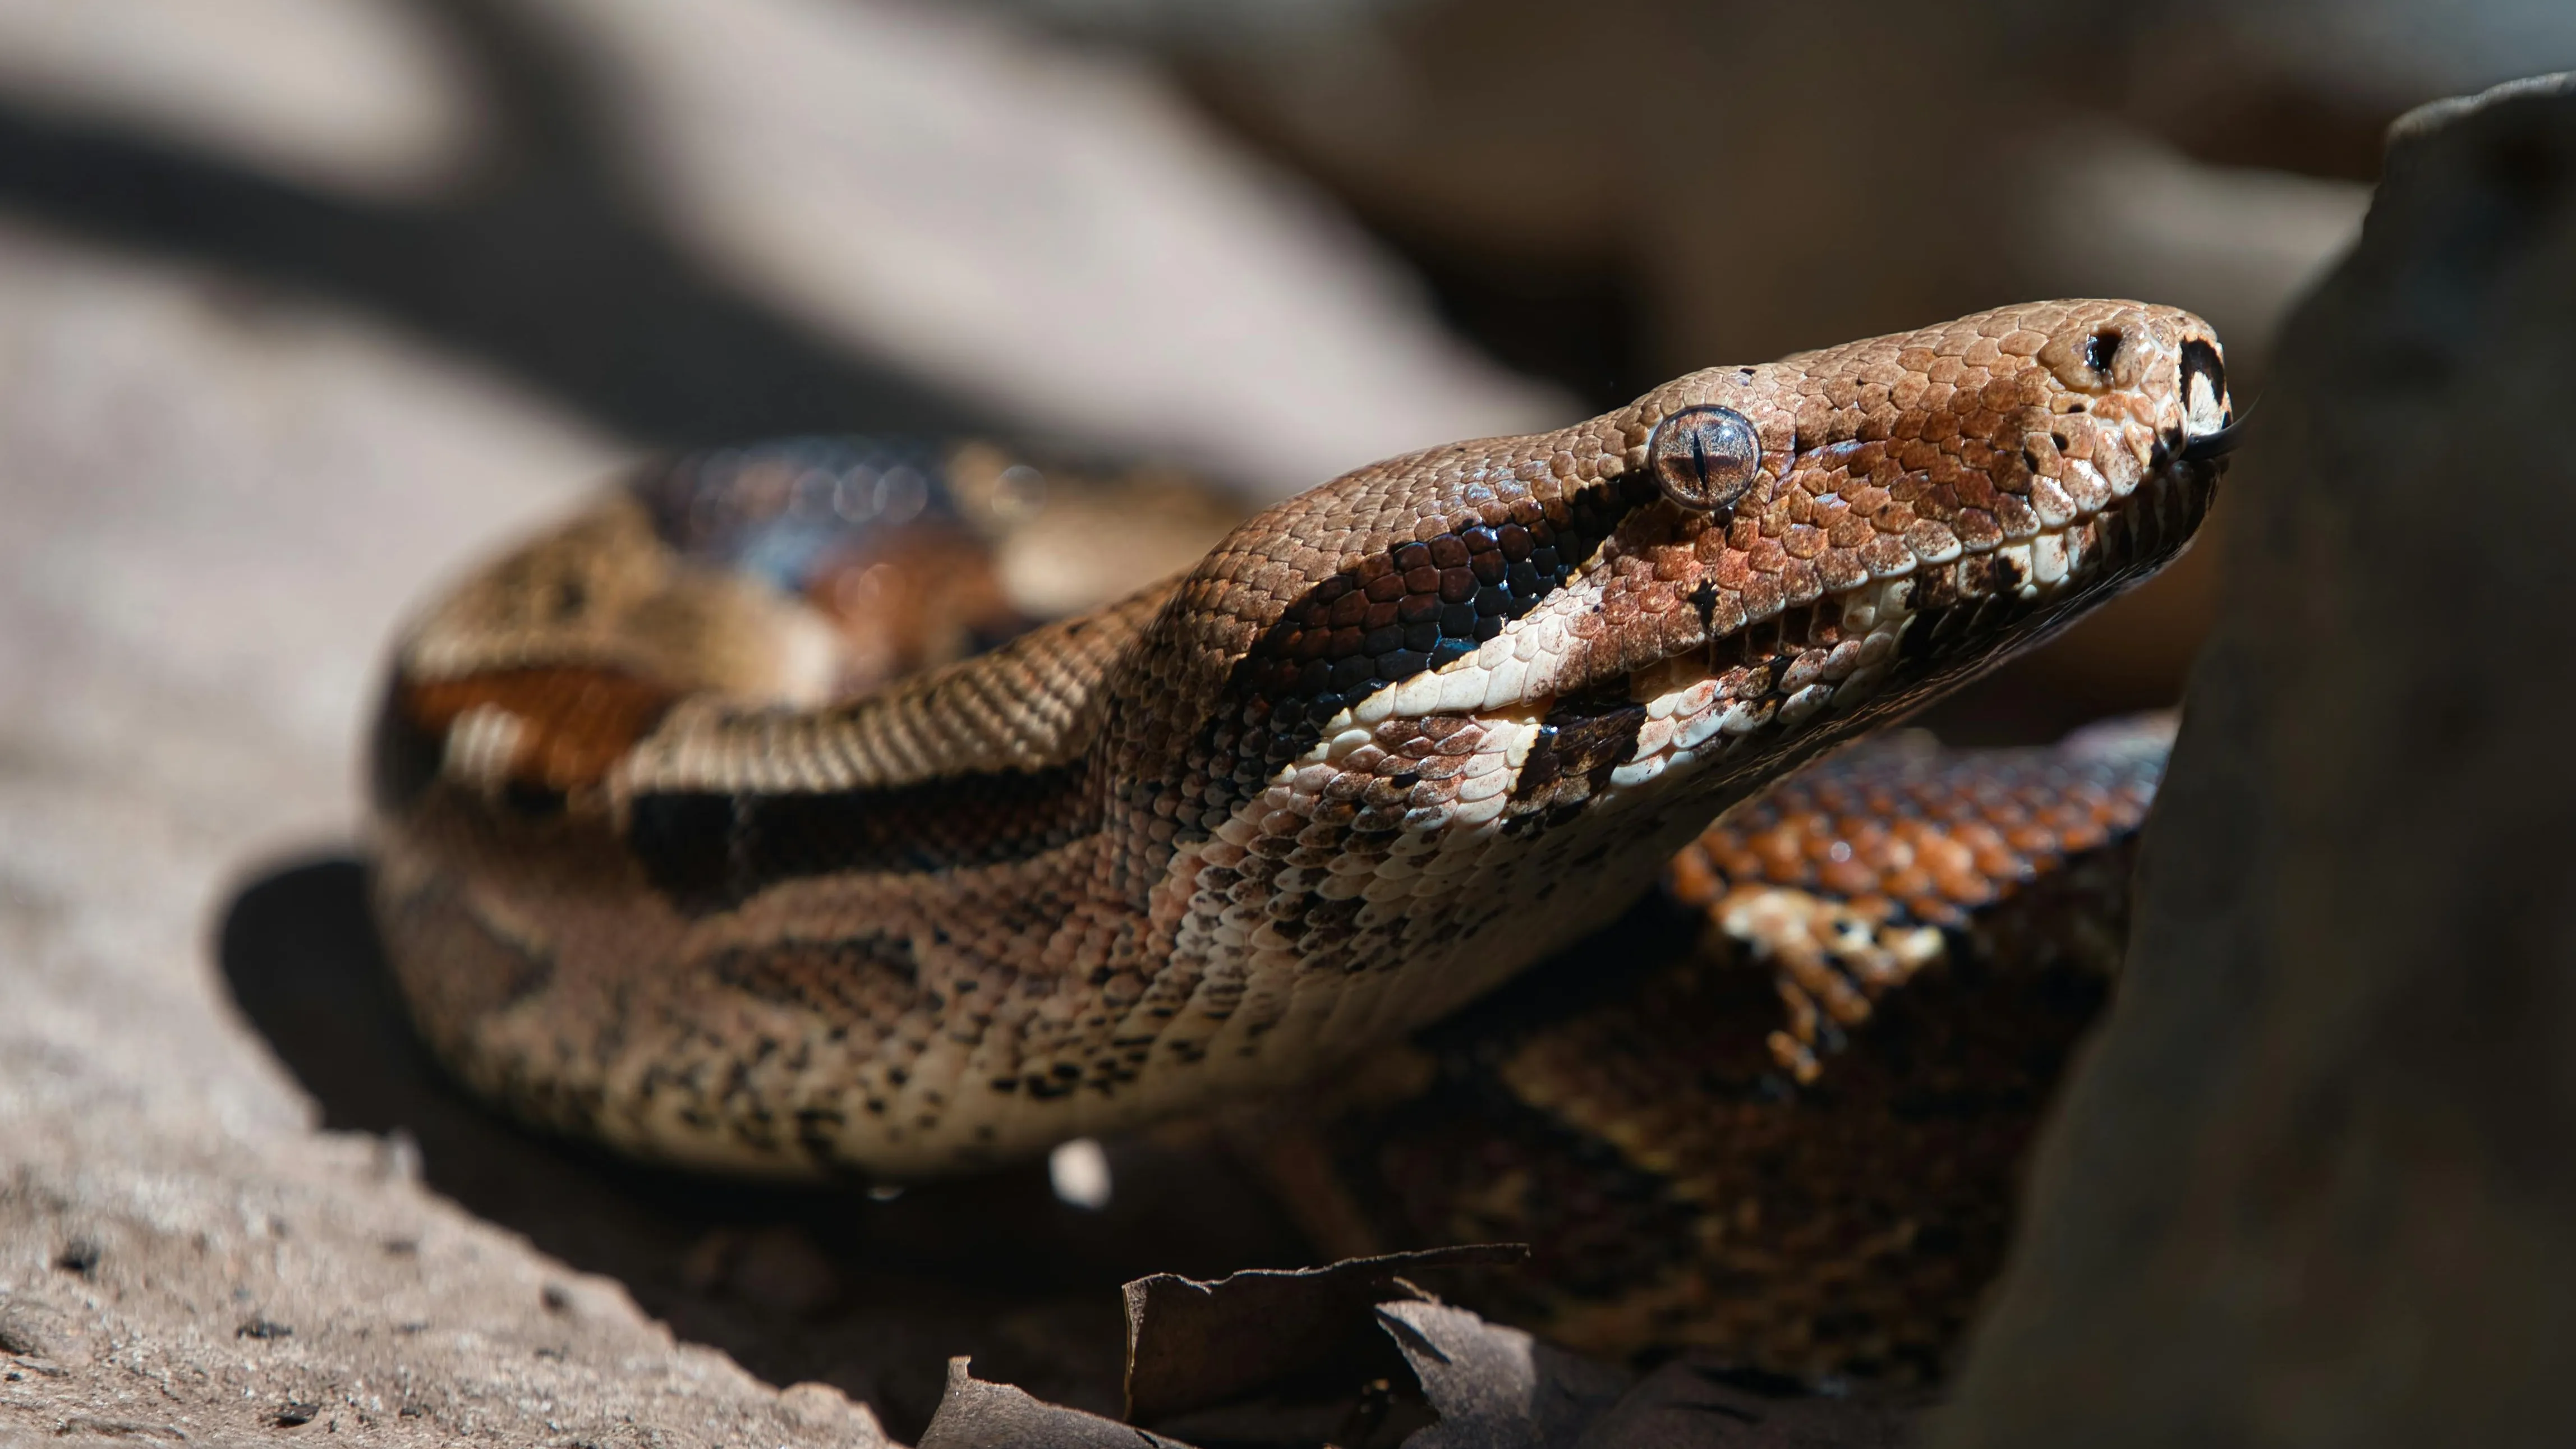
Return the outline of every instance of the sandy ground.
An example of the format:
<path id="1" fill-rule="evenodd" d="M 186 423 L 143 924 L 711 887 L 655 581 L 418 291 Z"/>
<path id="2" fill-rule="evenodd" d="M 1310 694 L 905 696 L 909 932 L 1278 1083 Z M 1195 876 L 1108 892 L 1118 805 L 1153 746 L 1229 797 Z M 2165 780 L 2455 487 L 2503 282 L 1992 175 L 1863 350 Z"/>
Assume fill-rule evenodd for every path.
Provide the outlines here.
<path id="1" fill-rule="evenodd" d="M 0 705 L 0 1252 L 0 1435 L 225 1440 L 304 1422 L 415 1443 L 498 1440 L 851 1442 L 869 1432 L 865 1416 L 830 1389 L 777 1394 L 714 1351 L 677 1345 L 612 1283 L 572 1273 L 419 1188 L 417 1154 L 369 1137 L 314 1132 L 312 1107 L 231 1009 L 209 961 L 209 932 L 246 868 L 348 830 L 352 722 L 379 634 L 408 594 L 492 531 L 544 508 L 614 455 L 605 444 L 371 328 L 176 269 L 118 259 L 12 226 L 0 232 Z"/>

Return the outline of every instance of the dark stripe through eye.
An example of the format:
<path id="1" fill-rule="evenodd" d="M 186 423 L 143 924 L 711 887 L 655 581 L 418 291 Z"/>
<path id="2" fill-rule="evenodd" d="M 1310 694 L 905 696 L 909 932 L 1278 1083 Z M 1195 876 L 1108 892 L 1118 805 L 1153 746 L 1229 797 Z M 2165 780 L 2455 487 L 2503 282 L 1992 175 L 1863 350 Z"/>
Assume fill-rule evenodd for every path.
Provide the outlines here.
<path id="1" fill-rule="evenodd" d="M 1336 712 L 1398 682 L 1463 657 L 1560 588 L 1591 557 L 1633 503 L 1586 497 L 1562 508 L 1559 519 L 1533 507 L 1503 525 L 1474 524 L 1426 541 L 1409 542 L 1324 581 L 1291 606 L 1238 666 L 1234 694 L 1265 702 L 1271 730 L 1320 729 Z"/>
<path id="2" fill-rule="evenodd" d="M 1587 491 L 1571 500 L 1520 499 L 1504 523 L 1466 522 L 1431 539 L 1406 542 L 1322 581 L 1292 604 L 1241 660 L 1193 765 L 1210 776 L 1199 807 L 1212 818 L 1256 790 L 1271 773 L 1315 745 L 1327 720 L 1383 689 L 1460 659 L 1566 584 L 1630 512 L 1658 496 L 1652 476 L 1641 473 Z"/>

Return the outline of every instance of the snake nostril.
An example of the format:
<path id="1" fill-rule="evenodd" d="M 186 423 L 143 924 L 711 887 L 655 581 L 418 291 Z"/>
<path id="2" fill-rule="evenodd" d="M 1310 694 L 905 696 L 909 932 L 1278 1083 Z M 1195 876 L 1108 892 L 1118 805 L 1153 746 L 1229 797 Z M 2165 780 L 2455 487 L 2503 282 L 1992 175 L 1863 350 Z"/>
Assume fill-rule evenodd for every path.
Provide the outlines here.
<path id="1" fill-rule="evenodd" d="M 2084 356 L 2085 365 L 2094 372 L 2107 380 L 2111 376 L 2113 365 L 2125 335 L 2117 328 L 2107 328 L 2093 334 L 2087 339 Z"/>

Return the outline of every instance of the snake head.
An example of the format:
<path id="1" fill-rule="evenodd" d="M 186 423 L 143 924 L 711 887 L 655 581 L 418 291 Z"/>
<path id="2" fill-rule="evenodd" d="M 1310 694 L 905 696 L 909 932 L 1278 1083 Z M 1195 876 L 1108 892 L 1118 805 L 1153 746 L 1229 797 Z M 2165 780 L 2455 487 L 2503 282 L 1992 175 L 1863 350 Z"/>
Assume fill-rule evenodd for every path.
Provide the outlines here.
<path id="1" fill-rule="evenodd" d="M 2211 504 L 2219 463 L 2209 453 L 2233 422 L 2219 344 L 2208 325 L 2181 310 L 2121 301 L 2062 301 L 1999 309 L 1933 328 L 1679 378 L 1618 411 L 1554 433 L 1452 445 L 1366 468 L 1256 518 L 1185 581 L 1175 614 L 1199 631 L 1158 654 L 1160 681 L 1213 719 L 1151 790 L 1169 838 L 1220 828 L 1246 798 L 1308 764 L 1375 773 L 1388 783 L 1363 792 L 1359 829 L 1529 832 L 1636 801 L 1657 805 L 1649 836 L 1684 835 L 1797 763 L 2002 661 L 2178 555 Z M 1461 757 L 1484 775 L 1443 775 Z"/>
<path id="2" fill-rule="evenodd" d="M 1756 784 L 1837 739 L 1924 701 L 2042 639 L 2179 555 L 2206 512 L 2235 423 L 2218 342 L 2206 323 L 2177 309 L 2081 300 L 2002 309 L 1917 333 L 1874 339 L 1756 366 L 1698 372 L 1657 390 L 1621 419 L 1622 469 L 1655 478 L 1662 501 L 1632 513 L 1587 565 L 1582 581 L 1521 624 L 1571 640 L 1545 682 L 1558 699 L 1622 699 L 1646 712 L 1637 746 L 1606 783 L 1636 783 L 1716 756 Z M 1759 451 L 1710 452 L 1710 416 L 1755 439 Z M 1574 622 L 1586 610 L 1599 622 L 1587 636 Z"/>

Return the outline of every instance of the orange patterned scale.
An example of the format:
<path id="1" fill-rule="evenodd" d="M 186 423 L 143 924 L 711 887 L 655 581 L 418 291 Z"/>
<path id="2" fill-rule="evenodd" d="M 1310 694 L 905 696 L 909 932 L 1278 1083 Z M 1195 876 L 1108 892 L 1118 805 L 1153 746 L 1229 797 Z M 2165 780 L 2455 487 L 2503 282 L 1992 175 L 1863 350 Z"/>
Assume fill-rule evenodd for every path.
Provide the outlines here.
<path id="1" fill-rule="evenodd" d="M 2114 749 L 2091 755 L 2054 750 L 1982 752 L 1974 764 L 1901 743 L 1870 750 L 1830 770 L 1798 775 L 1707 831 L 1673 859 L 1666 880 L 1675 898 L 1696 909 L 1712 909 L 1736 887 L 1767 885 L 1829 895 L 1870 917 L 1949 927 L 2061 862 L 2140 826 L 2152 797 L 2157 769 Z"/>
<path id="2" fill-rule="evenodd" d="M 489 710 L 513 722 L 507 757 L 491 774 L 513 783 L 564 793 L 597 785 L 630 747 L 658 722 L 678 696 L 671 688 L 621 671 L 575 666 L 539 666 L 485 671 L 457 678 L 407 684 L 399 706 L 412 722 L 439 740 L 467 716 Z"/>
<path id="3" fill-rule="evenodd" d="M 1694 1345 L 1764 1371 L 1922 1381 L 1941 1378 L 2012 1234 L 2011 1206 L 2027 1143 L 2068 1056 L 2110 991 L 2122 953 L 2134 837 L 2162 770 L 2165 730 L 2145 721 L 2101 727 L 2051 749 L 1954 751 L 1903 741 L 1823 761 L 1707 833 L 1671 866 L 1671 892 L 1707 923 L 1696 958 L 1588 949 L 1540 970 L 1422 1042 L 1436 1063 L 1419 1095 L 1352 1111 L 1332 1131 L 1369 1238 L 1326 1240 L 1349 1252 L 1497 1240 L 1536 1245 L 1526 1270 L 1448 1286 L 1467 1303 L 1589 1352 L 1617 1357 Z"/>

